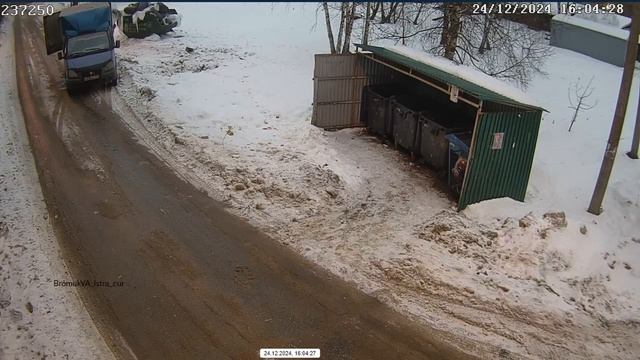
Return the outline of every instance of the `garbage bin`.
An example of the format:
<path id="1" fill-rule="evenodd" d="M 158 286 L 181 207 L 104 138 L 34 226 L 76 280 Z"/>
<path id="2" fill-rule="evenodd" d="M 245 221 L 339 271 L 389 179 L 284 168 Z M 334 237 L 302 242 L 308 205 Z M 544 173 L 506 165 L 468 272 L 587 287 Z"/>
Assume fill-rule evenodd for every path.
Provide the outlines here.
<path id="1" fill-rule="evenodd" d="M 470 144 L 472 139 L 472 134 L 468 132 L 466 133 L 452 133 L 445 136 L 449 146 L 448 153 L 447 171 L 448 177 L 448 184 L 455 194 L 455 195 L 459 196 L 461 192 L 464 178 L 467 169 Z"/>
<path id="2" fill-rule="evenodd" d="M 420 133 L 419 138 L 420 154 L 426 164 L 436 170 L 442 170 L 447 169 L 449 146 L 449 142 L 444 136 L 450 133 L 464 131 L 464 125 L 455 118 L 451 118 L 447 121 L 440 116 L 431 112 L 422 112 L 420 115 Z"/>
<path id="3" fill-rule="evenodd" d="M 365 104 L 365 111 L 367 128 L 371 133 L 384 136 L 392 136 L 392 127 L 389 103 L 393 96 L 400 94 L 401 88 L 396 85 L 371 85 L 364 88 L 363 100 Z"/>
<path id="4" fill-rule="evenodd" d="M 390 105 L 391 109 L 391 113 L 393 137 L 395 145 L 413 153 L 417 152 L 419 143 L 418 144 L 419 122 L 420 112 L 425 109 L 426 105 L 424 99 L 410 96 L 400 96 L 391 99 Z"/>

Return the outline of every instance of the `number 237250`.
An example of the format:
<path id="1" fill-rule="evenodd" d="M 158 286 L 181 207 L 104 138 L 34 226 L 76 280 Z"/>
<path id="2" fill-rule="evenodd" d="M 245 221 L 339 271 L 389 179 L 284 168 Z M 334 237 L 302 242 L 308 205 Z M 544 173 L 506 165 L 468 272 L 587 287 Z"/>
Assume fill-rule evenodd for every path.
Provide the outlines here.
<path id="1" fill-rule="evenodd" d="M 54 6 L 50 4 L 23 4 L 19 5 L 11 4 L 0 4 L 0 15 L 5 16 L 41 16 L 52 15 L 54 12 Z"/>

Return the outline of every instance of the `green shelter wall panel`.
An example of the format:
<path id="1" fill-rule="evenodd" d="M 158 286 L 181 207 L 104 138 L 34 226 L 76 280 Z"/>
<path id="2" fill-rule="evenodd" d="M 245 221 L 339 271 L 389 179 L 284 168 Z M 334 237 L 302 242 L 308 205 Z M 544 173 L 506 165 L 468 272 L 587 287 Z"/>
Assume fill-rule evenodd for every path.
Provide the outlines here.
<path id="1" fill-rule="evenodd" d="M 459 204 L 460 209 L 464 209 L 467 205 L 489 199 L 504 197 L 509 197 L 519 201 L 524 201 L 529 179 L 536 146 L 541 117 L 541 111 L 534 111 L 530 112 L 514 112 L 482 113 L 477 124 L 475 141 L 473 147 L 466 180 Z M 503 134 L 501 148 L 494 149 L 496 134 Z"/>

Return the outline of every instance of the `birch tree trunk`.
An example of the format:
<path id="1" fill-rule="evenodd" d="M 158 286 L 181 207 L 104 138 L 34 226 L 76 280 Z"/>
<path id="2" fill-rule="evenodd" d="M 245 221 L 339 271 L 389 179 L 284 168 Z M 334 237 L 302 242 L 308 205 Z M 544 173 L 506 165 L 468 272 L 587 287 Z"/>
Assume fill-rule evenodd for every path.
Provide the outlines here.
<path id="1" fill-rule="evenodd" d="M 346 3 L 343 2 L 341 5 L 341 10 L 339 30 L 338 36 L 336 44 L 336 53 L 340 53 L 341 52 L 341 48 L 344 29 L 345 16 L 346 12 Z"/>
<path id="2" fill-rule="evenodd" d="M 335 40 L 334 39 L 331 23 L 329 10 L 327 2 L 323 2 L 322 5 L 324 10 L 325 16 L 326 25 L 328 37 L 330 44 L 330 48 L 331 54 L 336 54 Z"/>
<path id="3" fill-rule="evenodd" d="M 351 36 L 353 28 L 353 24 L 355 19 L 355 13 L 357 5 L 357 2 L 352 2 L 350 8 L 347 9 L 347 17 L 345 20 L 345 32 L 344 43 L 342 49 L 342 53 L 345 54 L 349 53 L 350 48 Z"/>

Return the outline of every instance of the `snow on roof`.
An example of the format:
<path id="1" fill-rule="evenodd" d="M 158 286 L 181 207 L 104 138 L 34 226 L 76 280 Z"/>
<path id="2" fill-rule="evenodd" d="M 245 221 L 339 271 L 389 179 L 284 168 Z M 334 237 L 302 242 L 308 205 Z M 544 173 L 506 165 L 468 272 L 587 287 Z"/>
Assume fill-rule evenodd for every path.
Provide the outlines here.
<path id="1" fill-rule="evenodd" d="M 518 103 L 539 108 L 543 108 L 535 99 L 526 94 L 520 89 L 499 79 L 488 75 L 474 68 L 464 65 L 457 64 L 445 58 L 432 55 L 422 51 L 409 47 L 408 46 L 384 46 L 385 49 L 407 57 L 455 76 L 459 78 L 475 84 L 485 89 L 512 100 Z"/>
<path id="2" fill-rule="evenodd" d="M 618 21 L 618 25 L 620 28 L 624 28 L 631 25 L 631 19 L 622 15 L 612 14 Z"/>
<path id="3" fill-rule="evenodd" d="M 627 41 L 629 35 L 629 31 L 622 29 L 618 26 L 610 25 L 592 21 L 587 19 L 575 16 L 563 15 L 557 15 L 552 18 L 553 22 L 554 21 L 560 22 L 587 29 L 601 33 Z"/>
<path id="4" fill-rule="evenodd" d="M 588 13 L 580 14 L 573 15 L 585 19 L 598 23 L 607 25 L 619 28 L 623 28 L 631 24 L 631 19 L 628 17 L 616 14 L 612 14 Z"/>

